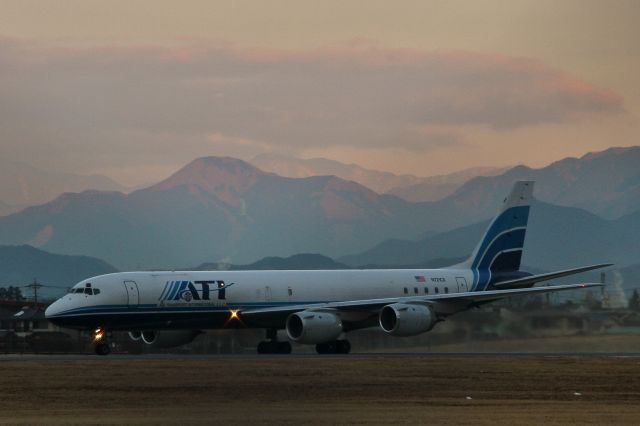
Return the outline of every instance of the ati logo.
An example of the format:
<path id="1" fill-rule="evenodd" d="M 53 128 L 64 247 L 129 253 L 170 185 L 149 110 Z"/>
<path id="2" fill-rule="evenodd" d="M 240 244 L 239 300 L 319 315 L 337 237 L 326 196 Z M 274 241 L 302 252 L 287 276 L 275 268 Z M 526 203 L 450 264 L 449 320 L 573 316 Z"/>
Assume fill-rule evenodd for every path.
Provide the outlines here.
<path id="1" fill-rule="evenodd" d="M 226 285 L 224 281 L 215 280 L 209 281 L 168 281 L 159 299 L 163 302 L 167 300 L 172 301 L 182 300 L 186 302 L 204 300 L 212 300 L 212 293 L 217 293 L 216 299 L 223 300 L 226 298 L 226 288 L 234 284 L 233 283 Z"/>

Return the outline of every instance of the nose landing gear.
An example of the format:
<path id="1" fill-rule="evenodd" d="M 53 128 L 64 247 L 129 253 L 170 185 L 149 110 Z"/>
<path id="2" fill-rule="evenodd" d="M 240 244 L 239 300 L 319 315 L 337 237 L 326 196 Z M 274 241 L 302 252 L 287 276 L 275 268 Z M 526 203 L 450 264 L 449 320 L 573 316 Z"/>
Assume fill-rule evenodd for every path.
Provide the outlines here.
<path id="1" fill-rule="evenodd" d="M 111 352 L 111 348 L 108 342 L 107 333 L 103 328 L 99 327 L 94 331 L 93 340 L 95 353 L 98 355 L 105 356 Z"/>

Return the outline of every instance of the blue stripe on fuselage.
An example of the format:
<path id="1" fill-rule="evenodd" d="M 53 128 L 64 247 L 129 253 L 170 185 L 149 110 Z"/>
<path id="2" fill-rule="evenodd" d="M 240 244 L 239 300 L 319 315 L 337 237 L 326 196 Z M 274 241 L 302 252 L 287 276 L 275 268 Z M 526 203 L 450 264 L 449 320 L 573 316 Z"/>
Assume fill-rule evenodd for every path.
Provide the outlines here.
<path id="1" fill-rule="evenodd" d="M 267 308 L 272 307 L 314 304 L 329 303 L 328 301 L 303 301 L 275 302 L 262 302 L 230 303 L 223 306 L 203 306 L 191 307 L 187 306 L 179 307 L 173 307 L 169 306 L 161 307 L 156 304 L 146 304 L 134 306 L 124 305 L 98 305 L 81 307 L 68 310 L 55 315 L 56 318 L 68 315 L 106 313 L 120 312 L 125 313 L 154 311 L 155 312 L 178 312 L 201 311 L 228 311 L 232 309 L 243 309 L 260 307 L 261 308 Z"/>

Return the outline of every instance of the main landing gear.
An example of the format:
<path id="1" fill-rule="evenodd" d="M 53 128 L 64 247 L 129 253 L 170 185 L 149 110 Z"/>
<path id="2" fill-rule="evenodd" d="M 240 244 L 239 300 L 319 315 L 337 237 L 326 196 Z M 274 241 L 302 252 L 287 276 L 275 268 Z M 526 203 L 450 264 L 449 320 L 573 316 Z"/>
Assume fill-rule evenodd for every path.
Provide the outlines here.
<path id="1" fill-rule="evenodd" d="M 106 343 L 100 343 L 95 345 L 95 352 L 97 355 L 104 356 L 108 355 L 111 351 L 111 350 L 110 346 Z"/>
<path id="2" fill-rule="evenodd" d="M 262 341 L 258 344 L 257 349 L 258 354 L 290 354 L 292 350 L 290 342 L 286 341 L 277 341 L 277 329 L 267 329 L 266 335 L 267 341 Z"/>
<path id="3" fill-rule="evenodd" d="M 94 348 L 96 354 L 102 356 L 106 356 L 111 352 L 111 348 L 108 342 L 107 336 L 107 332 L 103 328 L 99 327 L 94 332 L 93 338 Z"/>
<path id="4" fill-rule="evenodd" d="M 316 352 L 319 354 L 348 354 L 351 349 L 351 343 L 347 340 L 337 340 L 335 341 L 318 344 L 316 346 Z"/>

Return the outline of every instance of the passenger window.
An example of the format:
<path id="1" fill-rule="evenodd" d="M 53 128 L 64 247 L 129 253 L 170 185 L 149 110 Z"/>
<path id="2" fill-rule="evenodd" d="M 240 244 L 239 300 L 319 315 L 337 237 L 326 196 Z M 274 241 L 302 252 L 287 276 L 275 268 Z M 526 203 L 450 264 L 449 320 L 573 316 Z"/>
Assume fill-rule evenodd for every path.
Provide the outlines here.
<path id="1" fill-rule="evenodd" d="M 450 291 L 448 291 L 448 287 L 445 287 L 444 289 L 446 294 L 447 293 Z"/>
<path id="2" fill-rule="evenodd" d="M 404 294 L 408 294 L 408 288 L 406 287 L 404 287 Z"/>
<path id="3" fill-rule="evenodd" d="M 419 292 L 417 287 L 414 287 L 414 293 L 416 294 L 420 293 Z"/>
<path id="4" fill-rule="evenodd" d="M 438 294 L 439 293 L 439 289 L 436 285 L 435 289 L 435 293 Z"/>

